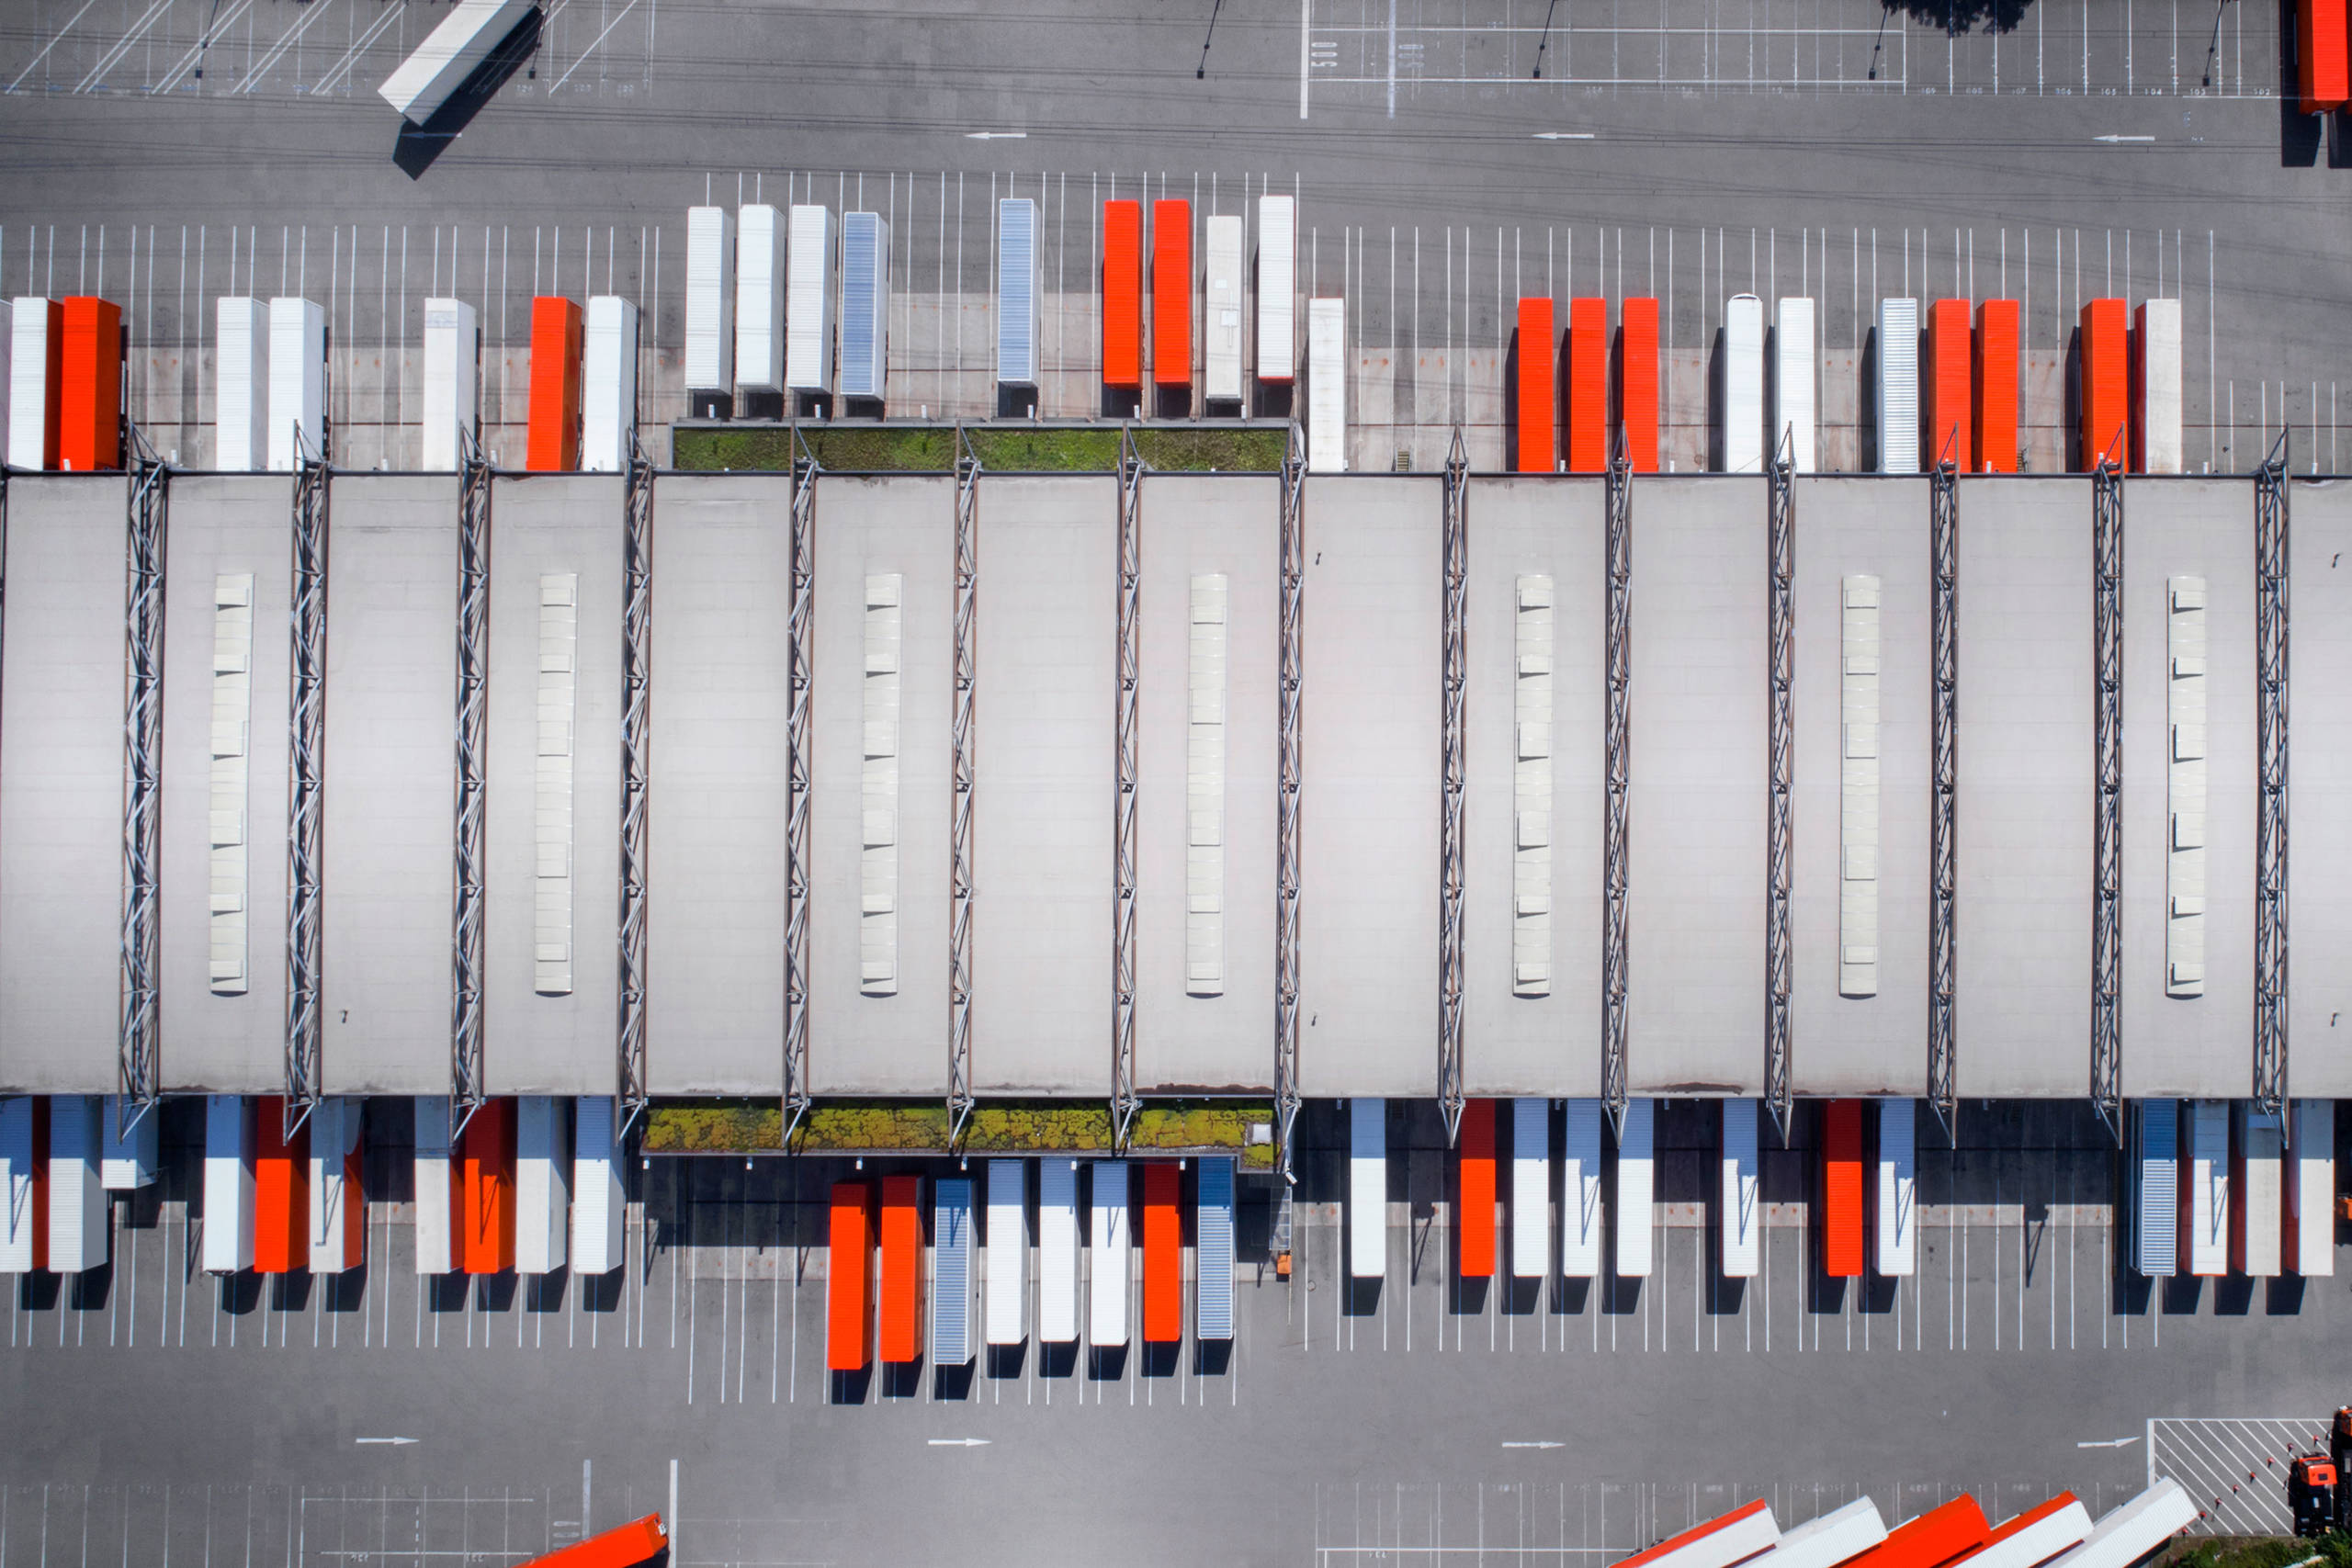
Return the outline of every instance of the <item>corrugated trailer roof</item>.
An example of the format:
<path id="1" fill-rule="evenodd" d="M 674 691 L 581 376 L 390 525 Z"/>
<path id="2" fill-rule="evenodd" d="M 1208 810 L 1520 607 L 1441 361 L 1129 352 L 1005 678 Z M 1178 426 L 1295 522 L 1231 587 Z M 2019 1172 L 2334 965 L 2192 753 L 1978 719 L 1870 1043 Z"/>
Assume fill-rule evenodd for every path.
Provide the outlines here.
<path id="1" fill-rule="evenodd" d="M 542 296 L 533 299 L 526 454 L 526 468 L 533 471 L 569 471 L 578 468 L 581 433 L 581 365 L 583 344 L 582 317 L 579 303 L 564 297 Z"/>
<path id="2" fill-rule="evenodd" d="M 1992 473 L 2015 473 L 2018 466 L 2018 413 L 2019 389 L 2019 303 L 2014 299 L 1999 299 L 1982 301 L 1978 307 L 1974 342 L 1973 394 L 1975 413 L 1973 437 L 1978 468 Z"/>
<path id="3" fill-rule="evenodd" d="M 1595 296 L 1572 299 L 1568 322 L 1566 425 L 1566 461 L 1570 472 L 1591 473 L 1602 471 L 1607 463 L 1608 337 L 1606 299 Z"/>
<path id="4" fill-rule="evenodd" d="M 1617 354 L 1616 389 L 1619 427 L 1623 435 L 1626 457 L 1633 473 L 1656 473 L 1658 468 L 1659 378 L 1658 374 L 1658 301 L 1653 297 L 1635 297 L 1621 300 Z"/>
<path id="5" fill-rule="evenodd" d="M 1158 387 L 1189 387 L 1192 374 L 1193 243 L 1189 200 L 1165 199 L 1154 202 L 1152 219 L 1153 380 Z"/>
<path id="6" fill-rule="evenodd" d="M 1517 309 L 1518 359 L 1516 383 L 1517 471 L 1527 473 L 1550 473 L 1556 468 L 1557 425 L 1555 350 L 1553 300 L 1546 299 L 1520 299 Z"/>
<path id="7" fill-rule="evenodd" d="M 1495 1273 L 1497 1181 L 1494 1101 L 1488 1099 L 1472 1099 L 1464 1103 L 1458 1135 L 1456 1212 L 1458 1276 L 1467 1279 L 1488 1279 Z"/>
<path id="8" fill-rule="evenodd" d="M 1146 1343 L 1177 1343 L 1182 1338 L 1181 1169 L 1171 1161 L 1148 1161 L 1142 1164 L 1144 1185 L 1142 1223 L 1143 1270 L 1143 1337 Z"/>
<path id="9" fill-rule="evenodd" d="M 1823 1107 L 1821 1257 L 1824 1272 L 1831 1278 L 1859 1278 L 1864 1272 L 1861 1101 L 1853 1098 L 1827 1100 Z"/>
<path id="10" fill-rule="evenodd" d="M 1198 1166 L 1195 1214 L 1195 1338 L 1202 1341 L 1228 1340 L 1234 1337 L 1234 1162 L 1230 1156 L 1214 1156 L 1202 1158 Z"/>
<path id="11" fill-rule="evenodd" d="M 1879 1546 L 1849 1561 L 1845 1568 L 1938 1568 L 1982 1544 L 1990 1533 L 1990 1527 L 1974 1497 L 1963 1495 L 1894 1529 Z"/>
<path id="12" fill-rule="evenodd" d="M 886 1363 L 901 1364 L 919 1360 L 922 1354 L 923 1224 L 922 1207 L 922 1177 L 915 1174 L 894 1174 L 882 1179 L 880 1198 L 877 1358 Z"/>

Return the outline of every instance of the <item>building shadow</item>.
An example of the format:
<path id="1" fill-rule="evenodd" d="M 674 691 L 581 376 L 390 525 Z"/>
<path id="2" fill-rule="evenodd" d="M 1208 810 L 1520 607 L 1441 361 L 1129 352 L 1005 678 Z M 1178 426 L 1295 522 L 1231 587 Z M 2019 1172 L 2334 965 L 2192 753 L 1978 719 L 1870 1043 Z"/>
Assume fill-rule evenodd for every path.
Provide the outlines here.
<path id="1" fill-rule="evenodd" d="M 1953 39 L 1975 32 L 2000 34 L 2014 31 L 2030 7 L 2030 0 L 1890 0 L 1885 8 L 1892 15 L 1902 15 L 1920 26 L 1935 28 Z"/>
<path id="2" fill-rule="evenodd" d="M 1521 333 L 1515 325 L 1510 332 L 1506 347 L 1502 375 L 1502 430 L 1504 445 L 1503 467 L 1507 471 L 1517 472 L 1521 468 L 1520 436 L 1521 403 L 1520 390 Z"/>
<path id="3" fill-rule="evenodd" d="M 396 136 L 393 163 L 413 181 L 420 179 L 456 138 L 461 135 L 478 113 L 537 49 L 543 24 L 543 13 L 535 6 L 458 88 L 423 125 L 404 119 Z"/>

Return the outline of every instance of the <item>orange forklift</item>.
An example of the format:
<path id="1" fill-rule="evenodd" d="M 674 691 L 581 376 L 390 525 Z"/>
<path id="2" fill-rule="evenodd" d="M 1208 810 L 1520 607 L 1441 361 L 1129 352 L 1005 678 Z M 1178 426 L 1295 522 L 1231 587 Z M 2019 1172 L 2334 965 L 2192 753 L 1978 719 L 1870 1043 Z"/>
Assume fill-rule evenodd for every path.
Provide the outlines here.
<path id="1" fill-rule="evenodd" d="M 2313 1538 L 2352 1527 L 2352 1500 L 2343 1481 L 2346 1466 L 2352 1463 L 2352 1407 L 2338 1409 L 2332 1423 L 2327 1455 L 2311 1454 L 2295 1458 L 2290 1468 L 2288 1490 L 2297 1536 Z"/>

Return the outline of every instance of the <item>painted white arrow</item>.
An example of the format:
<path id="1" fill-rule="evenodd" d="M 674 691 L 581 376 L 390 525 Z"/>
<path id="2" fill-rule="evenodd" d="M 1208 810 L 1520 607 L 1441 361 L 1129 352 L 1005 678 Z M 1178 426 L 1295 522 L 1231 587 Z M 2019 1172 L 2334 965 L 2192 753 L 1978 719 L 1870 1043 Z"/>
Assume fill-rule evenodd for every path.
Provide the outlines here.
<path id="1" fill-rule="evenodd" d="M 972 1438 L 936 1438 L 927 1439 L 928 1446 L 952 1446 L 967 1448 L 989 1445 L 990 1440 Z"/>
<path id="2" fill-rule="evenodd" d="M 967 139 L 975 140 L 993 140 L 1005 139 L 1012 140 L 1025 139 L 1027 133 L 1023 131 L 985 131 L 966 132 Z"/>
<path id="3" fill-rule="evenodd" d="M 1563 1448 L 1565 1444 L 1559 1441 L 1518 1441 L 1505 1440 L 1500 1446 L 1506 1449 L 1521 1449 L 1551 1450 Z"/>
<path id="4" fill-rule="evenodd" d="M 361 1445 L 383 1445 L 404 1446 L 418 1444 L 421 1440 L 411 1437 L 362 1437 L 355 1439 L 356 1443 Z"/>
<path id="5" fill-rule="evenodd" d="M 1572 140 L 1594 140 L 1594 133 L 1588 132 L 1547 131 L 1533 134 L 1535 139 L 1551 141 Z"/>
<path id="6" fill-rule="evenodd" d="M 2077 1449 L 2120 1449 L 2137 1442 L 2141 1439 L 2135 1436 L 2105 1440 L 2084 1441 L 2076 1443 Z"/>
<path id="7" fill-rule="evenodd" d="M 2154 135 L 2109 133 L 2094 137 L 2095 141 L 2102 143 L 2112 144 L 2131 142 L 2152 142 L 2155 140 Z"/>

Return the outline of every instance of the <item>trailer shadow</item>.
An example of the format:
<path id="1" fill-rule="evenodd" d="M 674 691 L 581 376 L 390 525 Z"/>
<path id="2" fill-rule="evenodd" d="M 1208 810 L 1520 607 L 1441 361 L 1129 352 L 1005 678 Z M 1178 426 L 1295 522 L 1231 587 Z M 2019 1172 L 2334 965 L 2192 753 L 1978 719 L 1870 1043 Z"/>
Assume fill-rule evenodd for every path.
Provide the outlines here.
<path id="1" fill-rule="evenodd" d="M 1050 1379 L 1069 1379 L 1076 1374 L 1080 1347 L 1077 1340 L 1060 1342 L 1049 1342 L 1039 1345 L 1038 1371 L 1040 1377 Z"/>
<path id="2" fill-rule="evenodd" d="M 44 1270 L 18 1275 L 17 1300 L 19 1310 L 30 1312 L 49 1311 L 55 1308 L 61 1297 L 64 1277 Z"/>
<path id="3" fill-rule="evenodd" d="M 2265 1313 L 2270 1316 L 2298 1315 L 2301 1313 L 2305 1292 L 2305 1280 L 2300 1276 L 2284 1276 L 2265 1280 Z"/>
<path id="4" fill-rule="evenodd" d="M 1225 1375 L 1229 1371 L 1233 1343 L 1229 1338 L 1194 1341 L 1193 1370 L 1195 1375 L 1206 1377 Z"/>
<path id="5" fill-rule="evenodd" d="M 1871 1274 L 1860 1281 L 1860 1288 L 1858 1293 L 1858 1309 L 1867 1314 L 1887 1315 L 1893 1313 L 1897 1299 L 1900 1282 L 1898 1278 Z"/>
<path id="6" fill-rule="evenodd" d="M 912 1399 L 921 1393 L 925 1365 L 922 1359 L 912 1361 L 884 1363 L 881 1368 L 881 1396 L 886 1399 Z"/>
<path id="7" fill-rule="evenodd" d="M 990 1345 L 986 1347 L 987 1376 L 993 1381 L 1013 1381 L 1021 1378 L 1026 1360 L 1028 1343 L 1024 1340 L 1019 1343 L 1008 1345 Z"/>
<path id="8" fill-rule="evenodd" d="M 848 1371 L 835 1371 L 829 1373 L 828 1403 L 838 1405 L 862 1405 L 867 1402 L 867 1394 L 873 1381 L 872 1368 L 868 1367 Z"/>
<path id="9" fill-rule="evenodd" d="M 966 1361 L 950 1365 L 941 1365 L 934 1368 L 933 1373 L 933 1398 L 941 1401 L 962 1401 L 970 1397 L 975 1370 L 971 1362 Z"/>
<path id="10" fill-rule="evenodd" d="M 365 1262 L 350 1269 L 321 1277 L 322 1307 L 329 1313 L 350 1314 L 363 1311 L 369 1271 Z"/>
<path id="11" fill-rule="evenodd" d="M 298 1269 L 265 1277 L 269 1280 L 272 1310 L 281 1313 L 298 1313 L 306 1309 L 314 1282 L 314 1277 L 308 1269 Z"/>
<path id="12" fill-rule="evenodd" d="M 1538 1277 L 1523 1277 L 1513 1274 L 1501 1277 L 1498 1297 L 1502 1312 L 1508 1316 L 1532 1316 L 1540 1310 L 1543 1298 L 1543 1280 Z"/>
<path id="13" fill-rule="evenodd" d="M 422 125 L 404 119 L 397 135 L 392 162 L 413 181 L 421 178 L 454 140 L 460 136 L 479 112 L 538 48 L 544 14 L 535 6 L 448 99 Z"/>
<path id="14" fill-rule="evenodd" d="M 1742 1312 L 1749 1280 L 1743 1277 L 1724 1276 L 1719 1268 L 1711 1271 L 1707 1314 L 1715 1317 L 1738 1317 Z"/>
<path id="15" fill-rule="evenodd" d="M 548 1274 L 529 1277 L 526 1292 L 526 1311 L 537 1314 L 559 1314 L 563 1312 L 570 1280 L 568 1269 L 560 1269 Z"/>
<path id="16" fill-rule="evenodd" d="M 2177 1275 L 2163 1280 L 2160 1311 L 2165 1315 L 2197 1315 L 2202 1297 L 2203 1279 L 2194 1276 Z"/>
<path id="17" fill-rule="evenodd" d="M 1110 1382 L 1121 1381 L 1124 1377 L 1129 1348 L 1125 1345 L 1089 1347 L 1087 1353 L 1087 1377 L 1089 1382 Z"/>
<path id="18" fill-rule="evenodd" d="M 626 1270 L 616 1268 L 604 1274 L 582 1277 L 576 1280 L 581 1308 L 589 1313 L 611 1314 L 620 1310 L 626 1281 Z"/>
<path id="19" fill-rule="evenodd" d="M 1557 1315 L 1580 1315 L 1586 1311 L 1591 1300 L 1594 1281 L 1587 1277 L 1555 1276 L 1554 1294 L 1554 1313 Z"/>
<path id="20" fill-rule="evenodd" d="M 1464 1278 L 1458 1275 L 1454 1279 L 1450 1311 L 1452 1315 L 1479 1317 L 1484 1315 L 1492 1280 L 1483 1277 Z"/>
<path id="21" fill-rule="evenodd" d="M 1637 1277 L 1612 1277 L 1601 1282 L 1601 1311 L 1608 1315 L 1631 1315 L 1640 1312 L 1643 1280 Z"/>
<path id="22" fill-rule="evenodd" d="M 2256 1281 L 2246 1276 L 2233 1273 L 2216 1280 L 2214 1293 L 2214 1313 L 2219 1317 L 2243 1317 L 2250 1314 Z"/>
<path id="23" fill-rule="evenodd" d="M 1378 1277 L 1364 1279 L 1350 1276 L 1340 1280 L 1342 1315 L 1351 1317 L 1368 1317 L 1375 1314 L 1378 1310 L 1384 1280 Z"/>
<path id="24" fill-rule="evenodd" d="M 472 1277 L 456 1272 L 429 1276 L 425 1282 L 425 1307 L 428 1312 L 439 1314 L 455 1314 L 466 1311 L 470 1301 Z"/>
<path id="25" fill-rule="evenodd" d="M 1827 1275 L 1815 1269 L 1811 1283 L 1808 1311 L 1820 1315 L 1838 1315 L 1842 1314 L 1849 1281 L 1846 1278 Z"/>
<path id="26" fill-rule="evenodd" d="M 1179 1341 L 1148 1341 L 1142 1346 L 1138 1367 L 1139 1376 L 1153 1379 L 1173 1378 L 1181 1369 L 1182 1347 Z"/>
<path id="27" fill-rule="evenodd" d="M 71 1306 L 75 1312 L 99 1311 L 107 1305 L 113 1284 L 113 1264 L 110 1260 L 104 1265 L 72 1275 Z"/>

